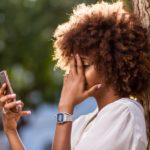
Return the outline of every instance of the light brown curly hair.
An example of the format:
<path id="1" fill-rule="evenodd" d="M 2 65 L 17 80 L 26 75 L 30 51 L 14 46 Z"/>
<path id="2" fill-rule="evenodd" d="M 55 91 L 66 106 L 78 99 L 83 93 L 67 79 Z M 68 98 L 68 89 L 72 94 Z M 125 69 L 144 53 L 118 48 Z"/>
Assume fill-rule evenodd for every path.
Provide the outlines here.
<path id="1" fill-rule="evenodd" d="M 137 18 L 131 13 L 124 9 L 122 2 L 111 4 L 104 2 L 91 5 L 80 4 L 73 10 L 73 14 L 70 16 L 69 21 L 61 25 L 59 25 L 54 34 L 54 60 L 58 60 L 56 66 L 63 70 L 67 71 L 70 62 L 71 54 L 77 53 L 86 56 L 91 57 L 95 67 L 98 72 L 102 70 L 106 78 L 106 83 L 112 84 L 118 94 L 122 97 L 132 96 L 141 99 L 146 90 L 148 89 L 150 77 L 150 57 L 147 30 L 143 28 Z"/>

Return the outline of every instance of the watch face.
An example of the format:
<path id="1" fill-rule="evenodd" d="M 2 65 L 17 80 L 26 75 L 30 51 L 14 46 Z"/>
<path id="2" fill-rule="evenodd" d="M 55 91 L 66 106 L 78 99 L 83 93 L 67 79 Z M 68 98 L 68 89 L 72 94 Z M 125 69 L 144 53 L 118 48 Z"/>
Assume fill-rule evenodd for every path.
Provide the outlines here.
<path id="1" fill-rule="evenodd" d="M 64 115 L 61 113 L 60 112 L 57 116 L 57 122 L 62 123 L 64 119 Z"/>

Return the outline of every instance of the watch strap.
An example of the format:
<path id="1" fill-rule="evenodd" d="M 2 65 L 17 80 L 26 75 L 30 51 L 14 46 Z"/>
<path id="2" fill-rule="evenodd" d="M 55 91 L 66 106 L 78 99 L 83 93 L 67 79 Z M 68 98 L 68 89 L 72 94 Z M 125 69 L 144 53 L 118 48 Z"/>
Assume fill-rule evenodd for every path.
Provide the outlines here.
<path id="1" fill-rule="evenodd" d="M 73 117 L 72 114 L 70 114 L 66 112 L 61 112 L 57 113 L 57 123 L 62 124 L 64 123 L 73 121 Z"/>

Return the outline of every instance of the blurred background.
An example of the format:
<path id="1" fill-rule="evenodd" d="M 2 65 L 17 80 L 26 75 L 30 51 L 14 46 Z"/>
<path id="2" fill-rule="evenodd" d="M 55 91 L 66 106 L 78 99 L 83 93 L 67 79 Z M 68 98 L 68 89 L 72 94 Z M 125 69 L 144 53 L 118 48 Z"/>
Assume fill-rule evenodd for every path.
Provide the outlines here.
<path id="1" fill-rule="evenodd" d="M 52 61 L 53 49 L 53 35 L 54 31 L 58 25 L 68 20 L 68 18 L 72 11 L 73 7 L 80 3 L 86 3 L 88 4 L 97 2 L 97 0 L 0 0 L 0 70 L 7 70 L 13 88 L 15 93 L 17 93 L 17 99 L 22 99 L 25 104 L 25 109 L 28 109 L 32 111 L 32 116 L 22 118 L 18 126 L 19 132 L 28 150 L 49 150 L 53 138 L 55 126 L 55 117 L 54 117 L 57 112 L 57 106 L 59 99 L 62 86 L 63 72 L 60 70 L 53 70 L 55 62 Z M 93 98 L 89 98 L 88 100 L 84 102 L 76 108 L 75 114 L 75 118 L 81 115 L 81 114 L 85 114 L 93 110 L 96 106 L 95 102 Z M 2 124 L 0 118 L 0 150 L 8 150 L 10 149 L 6 138 L 2 130 Z M 124 0 L 125 4 L 130 7 L 131 6 L 128 0 Z M 110 2 L 115 2 L 115 0 L 106 0 Z"/>

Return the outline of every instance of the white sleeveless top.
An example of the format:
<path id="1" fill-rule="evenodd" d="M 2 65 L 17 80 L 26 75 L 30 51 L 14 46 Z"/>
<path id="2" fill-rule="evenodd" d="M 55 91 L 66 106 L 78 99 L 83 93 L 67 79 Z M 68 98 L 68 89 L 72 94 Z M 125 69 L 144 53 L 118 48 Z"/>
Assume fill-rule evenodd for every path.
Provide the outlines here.
<path id="1" fill-rule="evenodd" d="M 108 104 L 105 106 L 98 112 L 98 108 L 94 111 L 88 115 L 84 115 L 75 120 L 73 124 L 71 136 L 71 150 L 146 150 L 148 142 L 147 139 L 146 132 L 146 128 L 143 108 L 140 103 L 134 100 L 132 100 L 128 98 L 122 98 L 118 100 Z"/>

